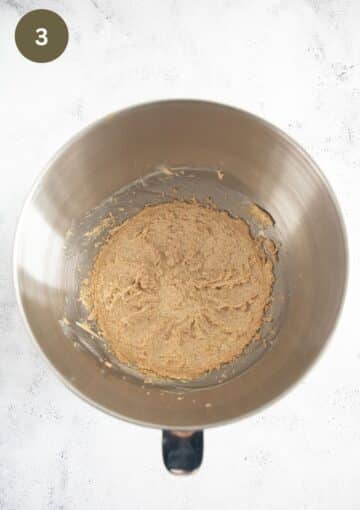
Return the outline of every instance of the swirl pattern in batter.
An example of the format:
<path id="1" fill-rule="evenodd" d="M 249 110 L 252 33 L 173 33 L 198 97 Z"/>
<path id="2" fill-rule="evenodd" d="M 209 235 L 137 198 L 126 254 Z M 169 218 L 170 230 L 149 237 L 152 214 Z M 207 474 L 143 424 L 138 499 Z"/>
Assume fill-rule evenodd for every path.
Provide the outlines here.
<path id="1" fill-rule="evenodd" d="M 145 208 L 115 229 L 96 257 L 87 290 L 92 317 L 118 359 L 135 367 L 141 372 L 167 378 L 186 380 L 193 379 L 232 360 L 243 352 L 245 347 L 258 336 L 271 295 L 274 278 L 272 260 L 267 257 L 260 240 L 252 238 L 247 225 L 243 220 L 233 218 L 225 212 L 191 203 L 176 201 Z"/>

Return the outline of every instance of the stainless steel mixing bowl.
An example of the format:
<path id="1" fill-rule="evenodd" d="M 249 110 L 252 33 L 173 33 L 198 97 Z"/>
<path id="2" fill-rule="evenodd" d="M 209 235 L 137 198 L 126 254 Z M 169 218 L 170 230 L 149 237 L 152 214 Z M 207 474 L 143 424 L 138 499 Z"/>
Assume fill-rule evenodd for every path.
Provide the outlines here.
<path id="1" fill-rule="evenodd" d="M 17 230 L 14 255 L 15 284 L 20 308 L 29 332 L 64 383 L 91 404 L 115 416 L 144 425 L 171 430 L 191 431 L 237 419 L 264 406 L 283 393 L 299 379 L 317 358 L 333 329 L 343 301 L 347 270 L 346 240 L 340 212 L 332 191 L 315 163 L 297 144 L 272 125 L 246 112 L 214 103 L 180 100 L 145 104 L 109 115 L 82 131 L 59 151 L 38 179 L 24 207 Z M 230 192 L 222 196 L 224 208 L 228 195 L 229 209 L 236 207 L 236 197 L 246 196 L 266 209 L 274 217 L 281 240 L 280 259 L 284 306 L 279 317 L 275 342 L 248 366 L 237 371 L 222 384 L 212 381 L 183 388 L 179 399 L 179 387 L 156 385 L 144 390 L 142 380 L 120 370 L 104 369 L 98 359 L 85 349 L 75 349 L 61 325 L 67 300 L 69 271 L 64 248 L 69 230 L 89 211 L 115 192 L 164 163 L 171 166 L 221 170 L 225 172 L 224 185 Z M 174 447 L 165 436 L 165 454 Z M 73 265 L 70 280 L 77 270 Z"/>

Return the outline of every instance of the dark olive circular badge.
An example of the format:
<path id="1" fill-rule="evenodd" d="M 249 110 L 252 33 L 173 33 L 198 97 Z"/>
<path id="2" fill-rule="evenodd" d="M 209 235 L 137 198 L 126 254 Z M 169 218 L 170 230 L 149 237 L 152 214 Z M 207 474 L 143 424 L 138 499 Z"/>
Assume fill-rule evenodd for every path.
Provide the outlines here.
<path id="1" fill-rule="evenodd" d="M 59 57 L 64 51 L 68 43 L 69 35 L 67 27 L 64 21 L 59 15 L 52 11 L 43 9 L 37 9 L 29 12 L 21 18 L 17 25 L 15 33 L 15 41 L 18 49 L 23 56 L 32 61 L 40 63 L 49 62 Z"/>

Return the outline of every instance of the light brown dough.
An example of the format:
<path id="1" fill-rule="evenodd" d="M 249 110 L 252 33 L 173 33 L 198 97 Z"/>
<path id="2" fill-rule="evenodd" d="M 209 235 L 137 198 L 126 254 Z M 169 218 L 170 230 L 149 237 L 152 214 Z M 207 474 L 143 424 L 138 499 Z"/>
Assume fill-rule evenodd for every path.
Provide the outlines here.
<path id="1" fill-rule="evenodd" d="M 175 202 L 146 207 L 114 230 L 106 244 L 102 247 L 96 259 L 85 294 L 93 318 L 119 360 L 128 363 L 146 373 L 185 380 L 195 378 L 210 370 L 214 369 L 238 356 L 253 339 L 257 338 L 271 294 L 274 279 L 272 262 L 267 258 L 260 241 L 252 239 L 245 221 L 230 217 L 227 213 L 195 204 L 175 201 Z"/>
<path id="2" fill-rule="evenodd" d="M 274 225 L 274 221 L 270 214 L 268 213 L 257 205 L 253 203 L 249 205 L 249 213 L 252 217 L 255 222 L 256 223 L 260 226 L 264 228 L 268 228 Z"/>

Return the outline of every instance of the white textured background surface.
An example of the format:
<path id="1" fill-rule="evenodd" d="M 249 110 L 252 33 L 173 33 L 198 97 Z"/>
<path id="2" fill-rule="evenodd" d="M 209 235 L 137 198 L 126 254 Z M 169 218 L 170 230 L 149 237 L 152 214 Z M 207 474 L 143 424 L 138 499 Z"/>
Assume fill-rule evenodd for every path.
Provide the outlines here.
<path id="1" fill-rule="evenodd" d="M 360 369 L 359 300 L 355 286 L 360 285 L 360 30 L 360 0 L 162 0 L 57 0 L 0 0 L 0 125 L 1 129 L 0 248 L 0 508 L 8 510 L 47 509 L 161 509 L 184 510 L 198 508 L 264 510 L 353 510 L 360 509 Z M 215 100 L 242 107 L 268 119 L 297 139 L 320 164 L 340 200 L 349 234 L 351 271 L 346 303 L 341 321 L 327 351 L 307 377 L 285 398 L 257 416 L 206 433 L 206 454 L 202 469 L 195 476 L 184 479 L 170 477 L 161 466 L 160 433 L 121 422 L 90 407 L 68 391 L 51 372 L 26 335 L 16 307 L 11 276 L 11 254 L 15 224 L 27 192 L 43 165 L 60 145 L 86 124 L 113 110 L 139 102 L 170 97 L 188 97 Z M 63 16 L 71 32 L 67 52 L 50 64 L 34 64 L 21 57 L 14 44 L 14 29 L 23 13 L 40 7 L 53 9 Z"/>

